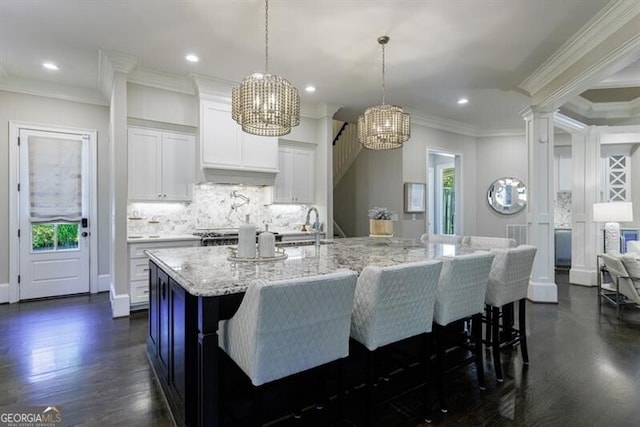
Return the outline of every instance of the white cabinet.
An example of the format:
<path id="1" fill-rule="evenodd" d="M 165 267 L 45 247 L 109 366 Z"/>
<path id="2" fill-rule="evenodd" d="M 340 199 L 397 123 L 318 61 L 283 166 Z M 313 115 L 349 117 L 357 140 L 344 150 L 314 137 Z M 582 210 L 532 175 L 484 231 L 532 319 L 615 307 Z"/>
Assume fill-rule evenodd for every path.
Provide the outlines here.
<path id="1" fill-rule="evenodd" d="M 167 132 L 149 129 L 128 128 L 128 200 L 154 201 L 190 201 L 192 197 L 192 187 L 195 181 L 195 135 Z"/>
<path id="2" fill-rule="evenodd" d="M 174 240 L 158 242 L 150 242 L 128 243 L 129 269 L 128 267 L 130 295 L 130 306 L 148 303 L 149 293 L 149 260 L 144 251 L 149 250 L 165 248 L 196 246 L 200 246 L 200 239 L 189 239 L 182 240 Z"/>
<path id="3" fill-rule="evenodd" d="M 278 151 L 280 171 L 275 180 L 273 202 L 278 203 L 313 203 L 315 190 L 315 149 L 307 147 L 288 145 L 282 144 Z"/>
<path id="4" fill-rule="evenodd" d="M 241 127 L 231 118 L 231 106 L 225 103 L 201 100 L 201 120 L 200 124 L 201 140 L 201 162 L 203 168 L 209 168 L 227 170 L 234 170 L 250 172 L 264 172 L 274 174 L 278 172 L 278 141 L 276 137 L 265 137 L 248 134 L 242 131 Z"/>

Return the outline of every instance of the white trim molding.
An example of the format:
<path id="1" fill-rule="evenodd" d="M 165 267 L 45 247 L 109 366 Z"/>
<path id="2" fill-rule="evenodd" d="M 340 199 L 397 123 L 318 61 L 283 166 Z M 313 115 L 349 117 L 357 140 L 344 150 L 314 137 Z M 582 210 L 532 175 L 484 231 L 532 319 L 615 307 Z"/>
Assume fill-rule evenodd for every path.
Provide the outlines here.
<path id="1" fill-rule="evenodd" d="M 111 287 L 111 275 L 109 274 L 102 274 L 98 276 L 98 287 L 97 292 L 106 292 L 110 291 Z"/>
<path id="2" fill-rule="evenodd" d="M 126 317 L 130 315 L 130 299 L 129 294 L 116 294 L 115 289 L 112 282 L 110 285 L 110 300 L 112 311 L 112 317 L 115 318 L 122 317 Z"/>
<path id="3" fill-rule="evenodd" d="M 595 16 L 566 42 L 535 71 L 522 82 L 519 87 L 532 95 L 539 91 L 604 41 L 640 13 L 637 0 L 618 0 L 608 4 Z"/>
<path id="4" fill-rule="evenodd" d="M 18 185 L 19 159 L 19 148 L 17 143 L 20 129 L 31 129 L 43 131 L 63 132 L 71 134 L 88 135 L 90 140 L 88 150 L 91 175 L 89 179 L 90 192 L 89 203 L 89 230 L 90 236 L 97 236 L 90 239 L 89 244 L 89 292 L 94 293 L 98 292 L 98 269 L 97 265 L 98 255 L 97 238 L 98 234 L 97 173 L 97 131 L 93 129 L 78 128 L 54 125 L 15 121 L 9 121 L 9 188 L 12 189 L 9 195 L 9 230 L 15 230 L 9 233 L 9 302 L 18 302 L 20 297 L 18 278 L 20 271 L 19 239 L 16 231 L 19 229 L 19 206 L 17 189 Z"/>
<path id="5" fill-rule="evenodd" d="M 558 303 L 558 299 L 557 286 L 555 283 L 541 282 L 530 282 L 528 289 L 528 293 L 527 298 L 531 301 L 537 303 Z"/>
<path id="6" fill-rule="evenodd" d="M 587 286 L 597 286 L 597 272 L 593 270 L 587 270 L 581 269 L 571 268 L 569 274 L 569 282 L 572 284 Z"/>
<path id="7" fill-rule="evenodd" d="M 14 77 L 7 77 L 3 78 L 0 74 L 0 90 L 11 92 L 21 93 L 69 101 L 105 106 L 109 104 L 107 99 L 94 89 L 62 85 L 44 81 L 38 80 Z"/>
<path id="8" fill-rule="evenodd" d="M 127 82 L 156 88 L 190 95 L 196 95 L 193 83 L 192 78 L 175 75 L 142 68 L 137 68 L 130 72 L 127 77 Z"/>
<path id="9" fill-rule="evenodd" d="M 9 301 L 9 283 L 2 283 L 4 284 L 0 284 L 0 304 L 3 303 L 8 303 Z"/>
<path id="10" fill-rule="evenodd" d="M 113 75 L 117 72 L 128 74 L 141 63 L 139 57 L 115 51 L 103 50 L 99 50 L 98 89 L 106 99 L 110 100 L 113 84 Z"/>

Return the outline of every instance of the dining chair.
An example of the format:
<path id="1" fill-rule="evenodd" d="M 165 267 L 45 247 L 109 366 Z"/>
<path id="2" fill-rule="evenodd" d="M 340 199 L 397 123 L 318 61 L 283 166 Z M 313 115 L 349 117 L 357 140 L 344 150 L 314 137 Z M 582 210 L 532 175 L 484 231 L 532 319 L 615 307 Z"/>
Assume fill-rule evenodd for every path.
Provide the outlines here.
<path id="1" fill-rule="evenodd" d="M 454 244 L 458 244 L 462 242 L 463 236 L 459 235 L 435 234 L 425 234 L 427 233 L 421 235 L 420 240 L 424 243 L 437 243 Z"/>
<path id="2" fill-rule="evenodd" d="M 516 241 L 511 238 L 490 237 L 480 236 L 464 236 L 461 243 L 465 245 L 484 249 L 501 248 L 508 248 L 516 246 Z"/>
<path id="3" fill-rule="evenodd" d="M 489 279 L 485 297 L 486 311 L 486 344 L 492 349 L 495 373 L 498 382 L 504 381 L 500 354 L 500 350 L 519 342 L 524 365 L 529 363 L 526 335 L 526 300 L 533 264 L 537 250 L 536 246 L 522 245 L 516 248 L 500 249 L 491 249 L 494 257 L 489 275 Z M 519 302 L 518 313 L 518 328 L 513 328 L 513 306 L 514 302 Z M 502 328 L 500 328 L 500 319 L 502 319 Z"/>
<path id="4" fill-rule="evenodd" d="M 371 426 L 374 410 L 374 388 L 376 380 L 376 357 L 382 348 L 405 339 L 422 335 L 422 349 L 420 359 L 423 369 L 423 415 L 426 420 L 430 420 L 429 384 L 428 375 L 430 368 L 430 341 L 436 293 L 442 262 L 437 260 L 430 260 L 385 267 L 369 266 L 365 267 L 358 278 L 351 321 L 351 337 L 367 349 L 367 377 L 366 382 L 367 398 L 366 423 Z"/>
<path id="5" fill-rule="evenodd" d="M 261 422 L 261 397 L 265 386 L 269 383 L 348 357 L 350 323 L 357 273 L 349 270 L 341 270 L 334 273 L 268 282 L 260 280 L 251 283 L 234 317 L 219 323 L 219 345 L 248 377 L 255 388 L 253 423 Z"/>
<path id="6" fill-rule="evenodd" d="M 620 317 L 620 307 L 627 304 L 640 304 L 640 261 L 631 254 L 622 255 L 605 253 L 600 255 L 607 272 L 613 281 L 611 285 L 601 284 L 599 291 L 599 307 L 601 307 L 601 301 L 604 298 L 616 307 L 616 318 Z"/>
<path id="7" fill-rule="evenodd" d="M 627 253 L 631 254 L 635 254 L 635 256 L 636 256 L 640 255 L 640 241 L 627 241 L 626 244 L 627 249 Z"/>
<path id="8" fill-rule="evenodd" d="M 438 382 L 440 398 L 441 412 L 447 412 L 443 375 L 464 365 L 475 362 L 479 389 L 484 390 L 485 386 L 482 348 L 482 334 L 481 329 L 483 308 L 489 275 L 494 254 L 487 252 L 478 252 L 473 254 L 444 258 L 439 280 L 434 311 L 434 335 L 438 368 Z M 464 345 L 468 338 L 472 344 L 473 356 L 464 360 L 459 364 L 444 370 L 444 361 L 446 350 L 453 346 Z M 445 327 L 456 324 L 470 318 L 472 323 L 471 336 L 461 333 L 454 328 L 453 333 L 449 333 Z M 446 344 L 452 337 L 456 339 L 450 347 Z"/>

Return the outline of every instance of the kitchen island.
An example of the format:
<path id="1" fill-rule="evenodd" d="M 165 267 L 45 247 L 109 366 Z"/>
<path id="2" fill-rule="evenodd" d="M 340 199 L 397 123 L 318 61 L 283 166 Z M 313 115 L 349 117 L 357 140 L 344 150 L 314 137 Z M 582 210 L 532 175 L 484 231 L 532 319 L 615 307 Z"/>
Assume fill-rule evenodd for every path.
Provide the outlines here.
<path id="1" fill-rule="evenodd" d="M 326 241 L 318 247 L 313 245 L 285 247 L 287 258 L 279 261 L 251 262 L 230 261 L 231 248 L 221 246 L 165 249 L 146 252 L 150 259 L 150 287 L 148 355 L 178 425 L 219 426 L 219 364 L 217 327 L 219 320 L 230 318 L 238 308 L 244 293 L 253 280 L 281 280 L 330 273 L 342 268 L 350 269 L 359 272 L 368 265 L 386 266 L 465 253 L 475 250 L 462 246 L 424 243 L 414 239 L 364 237 Z"/>

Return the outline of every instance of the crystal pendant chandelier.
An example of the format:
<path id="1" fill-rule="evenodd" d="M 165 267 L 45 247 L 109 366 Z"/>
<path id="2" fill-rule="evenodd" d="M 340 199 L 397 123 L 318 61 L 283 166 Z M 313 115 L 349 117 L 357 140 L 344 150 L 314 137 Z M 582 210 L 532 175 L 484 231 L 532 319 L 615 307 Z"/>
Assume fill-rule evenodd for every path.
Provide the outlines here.
<path id="1" fill-rule="evenodd" d="M 361 144 L 366 148 L 374 150 L 387 150 L 401 148 L 404 142 L 408 140 L 410 136 L 410 114 L 403 112 L 403 108 L 398 106 L 385 104 L 385 46 L 389 40 L 389 36 L 380 36 L 377 40 L 382 48 L 382 104 L 367 108 L 364 113 L 358 120 L 358 137 Z"/>
<path id="2" fill-rule="evenodd" d="M 265 73 L 256 73 L 244 78 L 239 86 L 232 89 L 232 118 L 241 126 L 243 131 L 247 133 L 262 136 L 281 136 L 290 133 L 291 129 L 300 123 L 300 104 L 298 92 L 286 79 L 269 73 L 268 46 L 268 0 L 265 0 Z"/>

